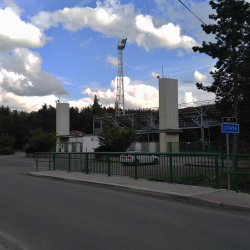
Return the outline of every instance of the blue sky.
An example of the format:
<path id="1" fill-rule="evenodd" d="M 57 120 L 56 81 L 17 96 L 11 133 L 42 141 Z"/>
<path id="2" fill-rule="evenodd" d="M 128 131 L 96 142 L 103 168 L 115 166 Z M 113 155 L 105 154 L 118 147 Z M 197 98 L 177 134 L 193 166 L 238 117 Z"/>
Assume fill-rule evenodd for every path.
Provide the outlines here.
<path id="1" fill-rule="evenodd" d="M 117 47 L 118 40 L 122 37 L 127 37 L 127 43 L 123 52 L 125 100 L 125 108 L 149 108 L 158 106 L 158 84 L 157 75 L 163 76 L 178 79 L 178 103 L 209 100 L 215 99 L 213 94 L 197 90 L 195 83 L 198 81 L 208 85 L 212 82 L 209 72 L 216 62 L 206 55 L 192 52 L 192 46 L 201 44 L 203 40 L 208 41 L 214 39 L 205 34 L 201 27 L 201 22 L 194 16 L 177 0 L 145 0 L 141 1 L 117 0 L 106 0 L 100 1 L 82 0 L 0 0 L 0 105 L 8 106 L 12 109 L 30 111 L 39 109 L 44 103 L 55 106 L 55 101 L 68 102 L 73 106 L 80 108 L 92 104 L 95 93 L 103 106 L 114 106 L 116 93 L 117 61 L 118 54 Z M 200 0 L 183 0 L 183 2 L 206 23 L 210 23 L 208 15 L 212 13 L 208 1 Z"/>

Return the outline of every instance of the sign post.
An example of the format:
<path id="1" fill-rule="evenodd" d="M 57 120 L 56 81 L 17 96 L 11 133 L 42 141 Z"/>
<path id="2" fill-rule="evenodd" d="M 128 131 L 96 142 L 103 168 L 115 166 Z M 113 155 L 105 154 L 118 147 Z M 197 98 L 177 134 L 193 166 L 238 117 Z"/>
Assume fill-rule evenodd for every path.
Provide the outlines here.
<path id="1" fill-rule="evenodd" d="M 230 171 L 230 167 L 229 154 L 229 135 L 230 134 L 226 133 L 226 137 L 227 151 L 227 171 L 229 172 Z M 229 191 L 231 187 L 230 184 L 230 173 L 228 173 L 228 189 Z"/>
<path id="2" fill-rule="evenodd" d="M 223 122 L 221 126 L 222 133 L 226 133 L 226 137 L 227 151 L 227 171 L 230 172 L 229 152 L 229 133 L 239 133 L 239 125 L 237 122 L 236 124 L 237 120 L 235 117 L 223 117 L 222 120 Z M 228 190 L 230 190 L 230 173 L 228 173 Z"/>

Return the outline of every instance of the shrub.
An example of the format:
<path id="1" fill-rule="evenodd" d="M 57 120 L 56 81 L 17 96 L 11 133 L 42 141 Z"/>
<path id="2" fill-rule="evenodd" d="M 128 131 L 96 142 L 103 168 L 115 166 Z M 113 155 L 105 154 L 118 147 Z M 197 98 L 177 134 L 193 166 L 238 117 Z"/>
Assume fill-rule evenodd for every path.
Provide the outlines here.
<path id="1" fill-rule="evenodd" d="M 136 135 L 133 129 L 130 129 L 126 131 L 121 131 L 119 127 L 115 126 L 116 127 L 105 127 L 99 137 L 100 142 L 100 146 L 94 150 L 96 151 L 94 152 L 123 152 L 127 149 L 130 144 L 136 140 Z"/>
<path id="2" fill-rule="evenodd" d="M 0 149 L 0 155 L 11 155 L 15 153 L 15 150 L 11 147 L 3 147 L 1 148 Z"/>
<path id="3" fill-rule="evenodd" d="M 0 148 L 9 147 L 10 147 L 14 144 L 16 140 L 15 137 L 7 134 L 1 134 L 0 137 Z"/>
<path id="4" fill-rule="evenodd" d="M 40 128 L 41 129 L 31 130 L 31 137 L 29 137 L 29 147 L 26 151 L 26 153 L 41 152 L 47 152 L 55 145 L 57 137 L 56 136 L 54 133 L 49 133 L 45 132 Z"/>

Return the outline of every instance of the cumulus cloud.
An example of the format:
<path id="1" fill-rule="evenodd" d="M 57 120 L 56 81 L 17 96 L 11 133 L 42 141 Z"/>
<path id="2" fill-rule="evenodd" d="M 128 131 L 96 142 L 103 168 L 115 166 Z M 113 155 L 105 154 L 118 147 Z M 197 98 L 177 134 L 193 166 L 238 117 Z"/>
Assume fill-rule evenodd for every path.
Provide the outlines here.
<path id="1" fill-rule="evenodd" d="M 83 99 L 71 101 L 68 101 L 68 102 L 71 108 L 72 107 L 76 107 L 80 109 L 81 109 L 88 106 L 89 105 L 93 103 L 93 102 L 94 101 L 89 98 L 83 98 Z"/>
<path id="2" fill-rule="evenodd" d="M 2 5 L 6 7 L 10 7 L 17 15 L 19 15 L 23 12 L 21 8 L 12 0 L 3 0 L 3 1 Z"/>
<path id="3" fill-rule="evenodd" d="M 30 112 L 39 109 L 45 104 L 55 106 L 55 102 L 58 98 L 57 97 L 53 95 L 43 96 L 19 96 L 12 93 L 11 92 L 7 93 L 0 87 L 0 103 L 5 106 L 9 106 L 11 109 Z"/>
<path id="4" fill-rule="evenodd" d="M 33 24 L 43 29 L 47 29 L 51 27 L 56 27 L 60 24 L 62 24 L 64 28 L 70 31 L 76 31 L 80 29 L 88 27 L 95 31 L 97 31 L 108 36 L 124 36 L 128 38 L 128 43 L 136 42 L 138 46 L 142 46 L 147 50 L 154 48 L 164 48 L 169 49 L 182 48 L 188 50 L 190 50 L 197 42 L 191 37 L 181 34 L 181 27 L 172 23 L 164 24 L 156 27 L 152 16 L 148 15 L 138 14 L 136 13 L 132 4 L 127 4 L 121 5 L 118 0 L 106 0 L 103 4 L 98 1 L 96 8 L 84 7 L 65 8 L 54 12 L 49 12 L 43 11 L 39 13 L 31 19 Z"/>
<path id="5" fill-rule="evenodd" d="M 207 35 L 201 28 L 201 21 L 197 18 L 184 7 L 179 1 L 173 0 L 155 0 L 157 12 L 162 16 L 169 20 L 170 20 L 174 23 L 180 24 L 184 32 L 189 34 L 191 33 L 195 35 L 196 39 L 200 42 L 205 41 L 203 40 L 209 41 L 215 38 L 213 34 Z M 209 1 L 187 0 L 189 1 L 184 1 L 185 5 L 194 13 L 204 22 L 207 24 L 209 24 L 213 22 L 209 19 L 209 15 L 215 12 L 209 4 Z"/>
<path id="6" fill-rule="evenodd" d="M 137 109 L 138 108 L 147 108 L 158 107 L 159 103 L 158 94 L 158 89 L 150 85 L 147 85 L 139 82 L 133 83 L 129 77 L 124 77 L 124 95 L 125 107 L 126 109 L 131 108 Z M 85 89 L 82 94 L 89 96 L 78 101 L 78 103 L 83 102 L 91 104 L 93 99 L 96 94 L 101 104 L 108 107 L 109 106 L 114 107 L 116 99 L 116 95 L 117 77 L 109 83 L 112 88 L 105 90 L 99 90 L 95 91 L 90 88 Z"/>
<path id="7" fill-rule="evenodd" d="M 197 99 L 193 97 L 193 93 L 191 92 L 185 92 L 184 101 L 186 103 L 192 103 L 197 101 Z"/>
<path id="8" fill-rule="evenodd" d="M 202 74 L 198 71 L 196 70 L 194 73 L 194 79 L 197 81 L 206 81 L 207 80 L 207 76 L 206 76 Z"/>
<path id="9" fill-rule="evenodd" d="M 214 100 L 215 98 L 215 94 L 210 92 L 205 92 L 197 89 L 195 82 L 189 82 L 191 83 L 179 84 L 178 87 L 178 102 L 182 107 L 182 104 L 186 104 L 191 101 L 191 102 L 195 102 L 199 101 L 200 102 L 210 100 Z"/>
<path id="10" fill-rule="evenodd" d="M 159 106 L 159 96 L 158 89 L 153 86 L 143 83 L 139 81 L 133 81 L 128 77 L 124 77 L 124 89 L 125 105 L 125 109 L 151 108 L 155 108 Z M 79 100 L 75 101 L 69 101 L 70 105 L 82 108 L 93 104 L 93 99 L 96 94 L 100 102 L 104 106 L 109 107 L 114 107 L 115 105 L 116 97 L 117 77 L 110 82 L 110 88 L 108 89 L 98 90 L 95 85 L 91 87 L 86 88 L 82 93 L 85 97 Z M 197 89 L 194 82 L 189 83 L 184 85 L 179 85 L 178 90 L 178 102 L 180 105 L 180 107 L 185 107 L 190 105 L 194 105 L 199 99 L 199 102 L 216 99 L 214 93 L 206 93 L 204 96 L 204 92 Z"/>
<path id="11" fill-rule="evenodd" d="M 65 90 L 60 81 L 51 74 L 42 70 L 41 66 L 42 60 L 39 54 L 28 49 L 22 48 L 14 49 L 11 54 L 1 54 L 0 59 L 2 63 L 0 69 L 0 88 L 7 93 L 12 93 L 19 96 L 35 96 L 58 95 L 69 95 L 69 92 Z"/>
<path id="12" fill-rule="evenodd" d="M 112 65 L 112 66 L 117 67 L 118 65 L 118 58 L 117 57 L 113 57 L 109 55 L 109 57 L 108 55 L 106 61 Z"/>
<path id="13" fill-rule="evenodd" d="M 160 76 L 161 75 L 155 72 L 151 72 L 151 76 L 154 78 L 156 78 Z"/>
<path id="14" fill-rule="evenodd" d="M 169 49 L 173 49 L 181 47 L 187 49 L 187 50 L 193 47 L 196 43 L 194 39 L 190 37 L 181 35 L 181 29 L 179 25 L 174 25 L 173 23 L 169 23 L 158 28 L 155 27 L 153 23 L 152 17 L 148 15 L 144 16 L 145 15 L 139 15 L 135 17 L 136 21 L 136 27 L 140 34 L 140 35 L 136 37 L 136 41 L 139 46 L 143 46 L 147 51 L 151 48 L 163 47 L 167 47 Z"/>
<path id="15" fill-rule="evenodd" d="M 0 9 L 0 51 L 8 51 L 18 47 L 28 47 L 33 48 L 42 47 L 46 41 L 46 37 L 44 33 L 38 28 L 31 23 L 27 23 L 21 20 L 17 13 L 8 7 L 4 9 Z"/>

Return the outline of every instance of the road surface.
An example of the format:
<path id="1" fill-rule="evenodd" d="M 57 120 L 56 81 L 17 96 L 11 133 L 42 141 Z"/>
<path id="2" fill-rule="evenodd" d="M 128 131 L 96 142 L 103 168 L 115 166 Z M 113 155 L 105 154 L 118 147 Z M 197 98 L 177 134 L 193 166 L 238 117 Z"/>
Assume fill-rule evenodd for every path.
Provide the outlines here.
<path id="1" fill-rule="evenodd" d="M 35 171 L 35 165 L 32 159 L 25 158 L 22 154 L 12 156 L 0 156 L 0 250 L 6 240 L 12 245 L 10 249 L 48 250 L 81 249 L 187 249 L 250 249 L 250 221 L 249 214 L 240 213 L 224 212 L 209 208 L 209 209 L 193 206 L 178 202 L 174 202 L 96 187 L 27 176 L 21 173 Z"/>

